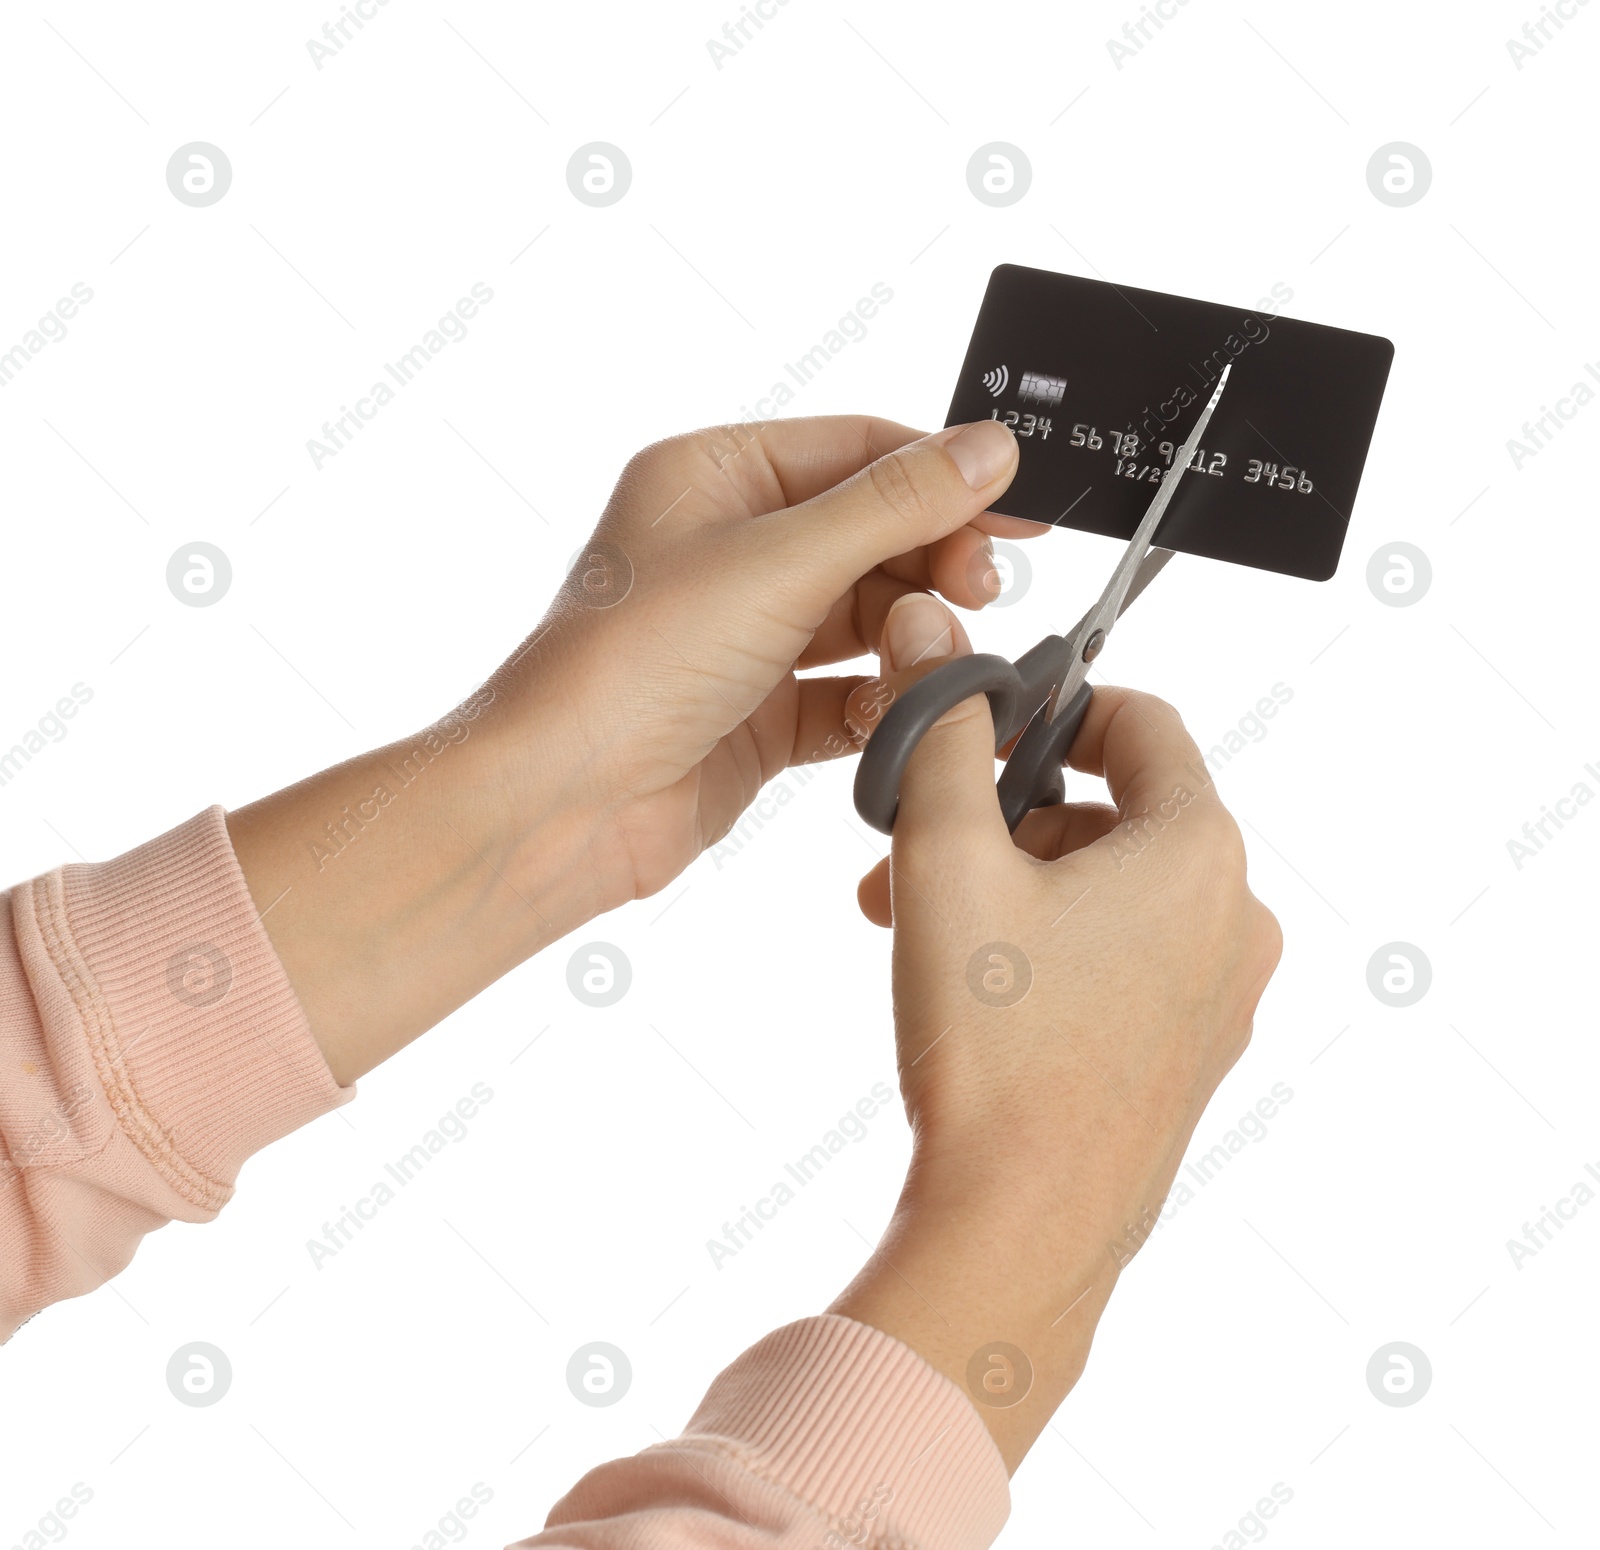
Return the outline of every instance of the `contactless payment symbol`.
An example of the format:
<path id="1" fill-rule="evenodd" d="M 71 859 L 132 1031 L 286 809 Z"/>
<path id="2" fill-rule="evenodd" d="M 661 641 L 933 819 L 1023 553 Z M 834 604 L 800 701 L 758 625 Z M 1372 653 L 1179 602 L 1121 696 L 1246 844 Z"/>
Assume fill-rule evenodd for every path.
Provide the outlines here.
<path id="1" fill-rule="evenodd" d="M 998 398 L 1006 389 L 1009 379 L 1007 367 L 1003 364 L 985 373 L 982 378 L 983 386 L 990 392 L 993 397 Z"/>

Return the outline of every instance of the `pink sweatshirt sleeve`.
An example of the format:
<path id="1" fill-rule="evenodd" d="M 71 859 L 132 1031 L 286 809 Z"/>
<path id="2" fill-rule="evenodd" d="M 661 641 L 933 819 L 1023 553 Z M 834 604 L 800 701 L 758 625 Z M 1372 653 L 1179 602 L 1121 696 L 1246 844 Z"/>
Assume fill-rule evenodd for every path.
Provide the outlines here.
<path id="1" fill-rule="evenodd" d="M 552 1510 L 545 1531 L 512 1547 L 561 1547 L 567 1550 L 752 1550 L 982 1550 L 996 1538 L 1010 1511 L 1005 1465 L 970 1399 L 912 1350 L 879 1330 L 840 1316 L 823 1314 L 777 1329 L 742 1355 L 716 1379 L 681 1437 L 591 1470 Z"/>
<path id="2" fill-rule="evenodd" d="M 0 895 L 0 1342 L 48 1303 L 92 1291 L 127 1265 L 143 1235 L 172 1220 L 207 1222 L 226 1204 L 244 1158 L 355 1095 L 336 1085 L 259 918 L 232 848 L 221 807 L 215 807 L 109 863 L 65 866 Z"/>
<path id="3" fill-rule="evenodd" d="M 107 864 L 68 865 L 0 895 L 0 1342 L 48 1303 L 92 1291 L 128 1264 L 142 1236 L 170 1220 L 208 1221 L 227 1203 L 245 1157 L 355 1095 L 334 1082 L 252 901 L 218 806 Z M 718 1376 L 682 1437 L 590 1471 L 552 1511 L 545 1531 L 522 1544 L 584 1550 L 839 1550 L 868 1545 L 895 1550 L 983 1550 L 1003 1526 L 1010 1505 L 1005 1467 L 971 1402 L 917 1354 L 882 1332 L 838 1316 L 817 1316 L 773 1332 Z"/>

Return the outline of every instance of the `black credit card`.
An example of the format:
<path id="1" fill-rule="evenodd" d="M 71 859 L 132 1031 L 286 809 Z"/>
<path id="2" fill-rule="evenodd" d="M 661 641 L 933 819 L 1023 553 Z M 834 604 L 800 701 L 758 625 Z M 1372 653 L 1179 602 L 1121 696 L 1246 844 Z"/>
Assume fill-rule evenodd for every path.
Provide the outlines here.
<path id="1" fill-rule="evenodd" d="M 1232 364 L 1228 385 L 1157 534 L 1157 546 L 1315 580 L 1334 575 L 1392 361 L 1393 345 L 1383 338 L 1275 315 L 1268 300 L 1253 309 L 1232 307 L 1014 265 L 1001 265 L 991 275 L 946 424 L 997 417 L 1013 429 L 1021 452 L 1018 474 L 995 508 L 1016 517 L 1129 539 L 1226 365 Z"/>

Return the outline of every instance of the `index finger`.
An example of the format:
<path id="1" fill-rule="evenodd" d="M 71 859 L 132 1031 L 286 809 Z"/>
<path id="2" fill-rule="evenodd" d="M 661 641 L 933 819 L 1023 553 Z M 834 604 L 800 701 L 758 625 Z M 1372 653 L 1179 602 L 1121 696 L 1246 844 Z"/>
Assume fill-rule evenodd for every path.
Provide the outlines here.
<path id="1" fill-rule="evenodd" d="M 1068 757 L 1071 768 L 1104 777 L 1114 802 L 1125 817 L 1151 810 L 1183 791 L 1196 802 L 1221 809 L 1212 773 L 1176 709 L 1158 697 L 1122 687 L 1096 687 Z"/>

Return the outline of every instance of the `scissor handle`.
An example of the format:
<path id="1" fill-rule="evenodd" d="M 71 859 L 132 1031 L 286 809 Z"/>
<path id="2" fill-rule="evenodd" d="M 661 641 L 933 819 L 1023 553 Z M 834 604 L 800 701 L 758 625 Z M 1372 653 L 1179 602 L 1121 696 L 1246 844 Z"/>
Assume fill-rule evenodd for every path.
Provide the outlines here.
<path id="1" fill-rule="evenodd" d="M 855 806 L 862 819 L 881 832 L 891 834 L 898 807 L 900 783 L 911 756 L 921 739 L 944 714 L 977 692 L 987 693 L 995 726 L 997 750 L 1015 733 L 1019 718 L 1027 713 L 1025 680 L 1010 659 L 992 654 L 980 654 L 953 659 L 931 672 L 900 695 L 886 711 L 859 762 L 854 787 Z"/>
<path id="2" fill-rule="evenodd" d="M 1065 799 L 1063 765 L 1092 698 L 1092 686 L 1084 682 L 1052 721 L 1041 707 L 1026 727 L 1003 768 L 998 785 L 999 800 L 1008 828 L 1013 832 L 1031 809 L 1061 802 Z"/>

